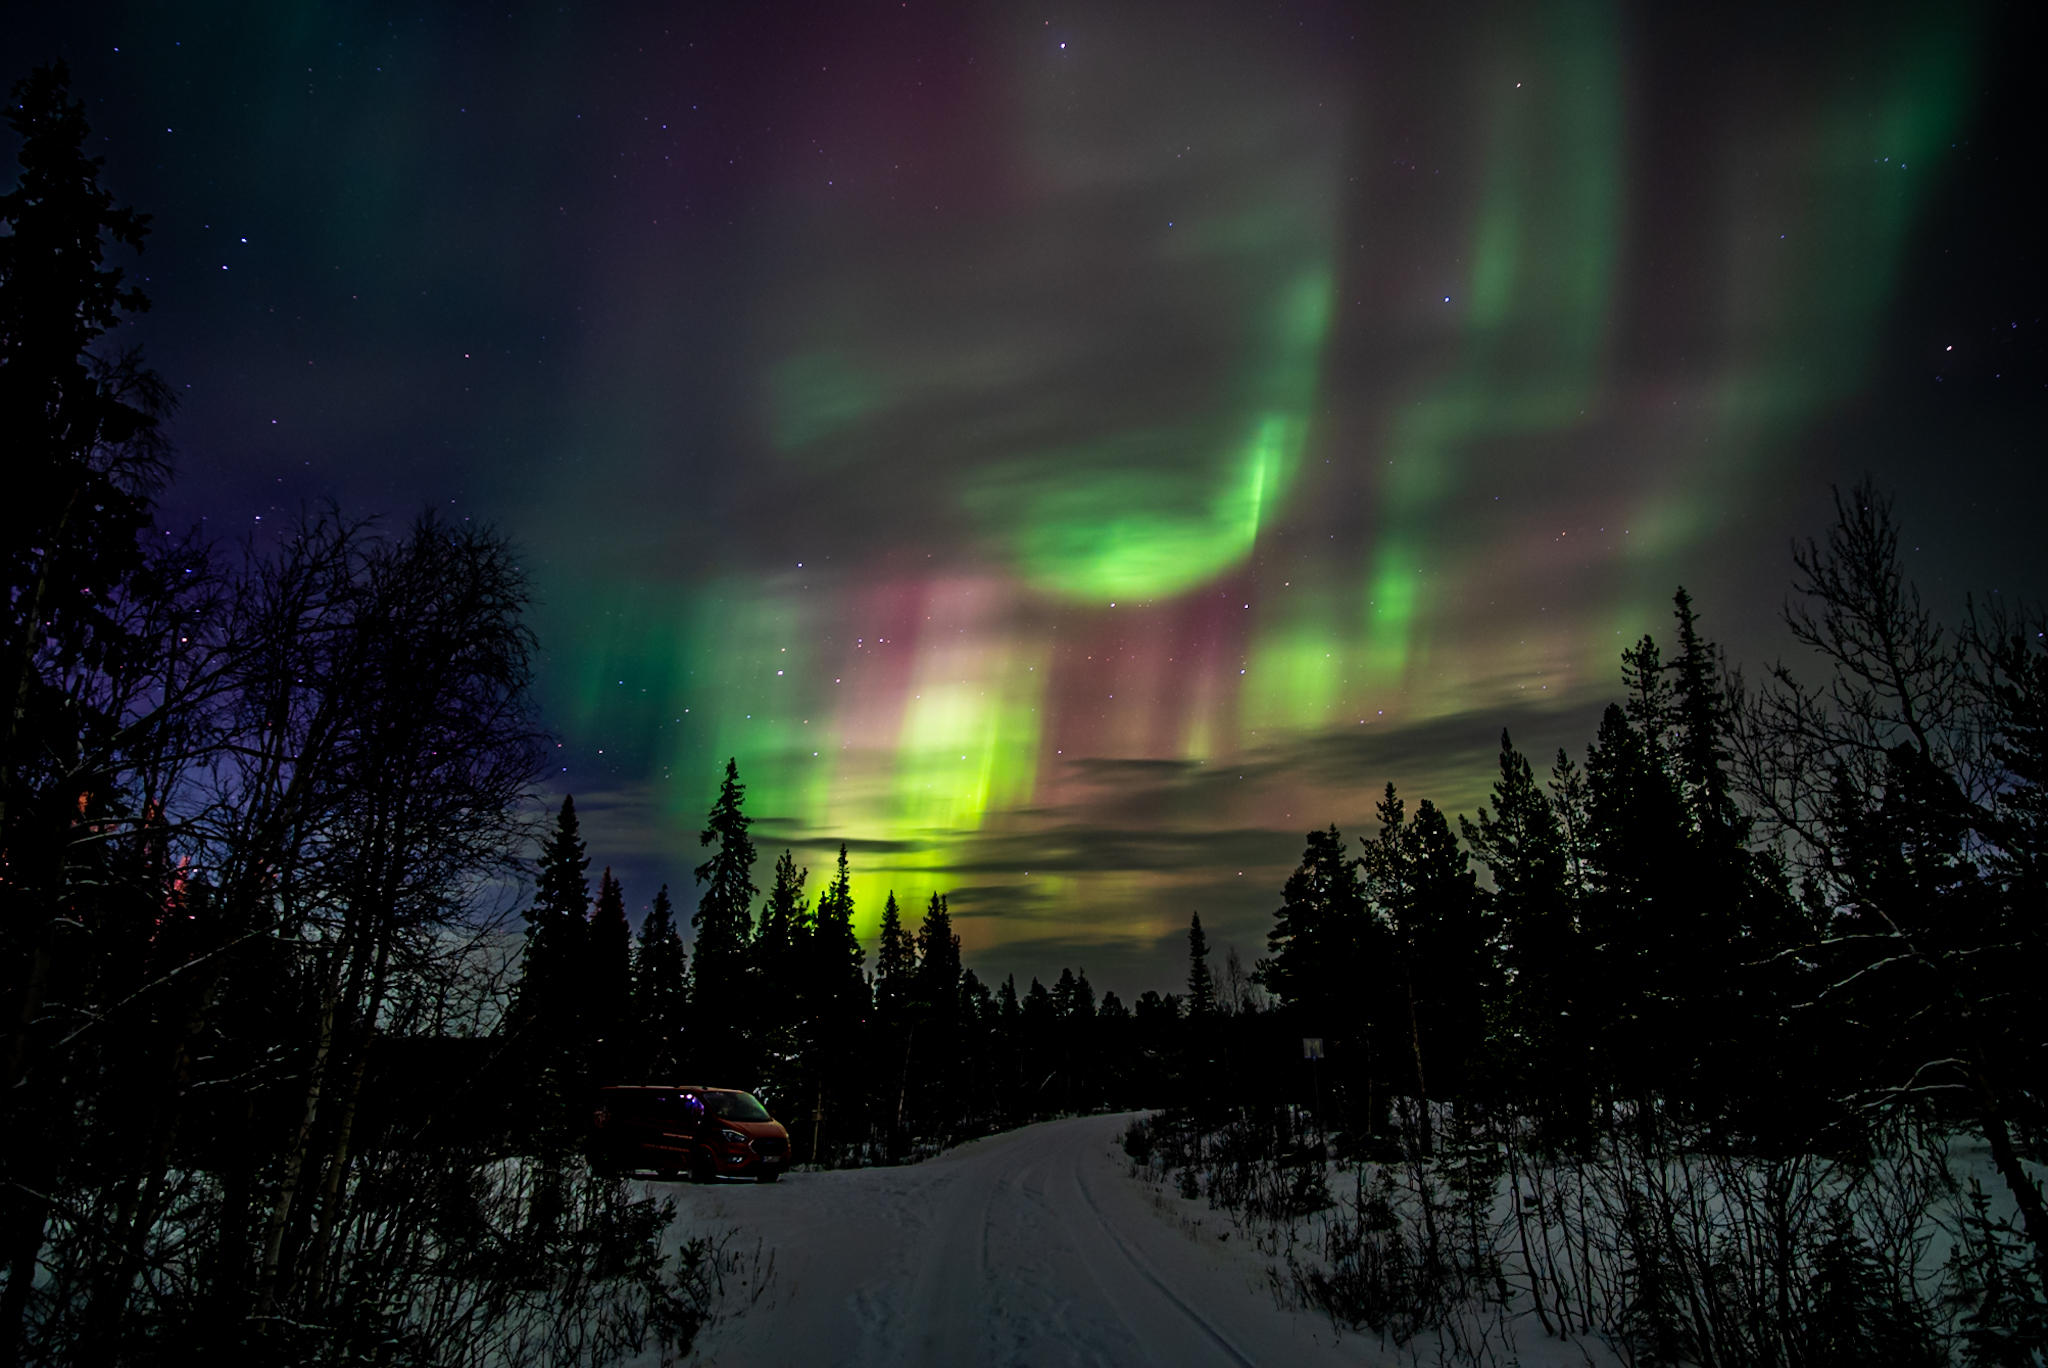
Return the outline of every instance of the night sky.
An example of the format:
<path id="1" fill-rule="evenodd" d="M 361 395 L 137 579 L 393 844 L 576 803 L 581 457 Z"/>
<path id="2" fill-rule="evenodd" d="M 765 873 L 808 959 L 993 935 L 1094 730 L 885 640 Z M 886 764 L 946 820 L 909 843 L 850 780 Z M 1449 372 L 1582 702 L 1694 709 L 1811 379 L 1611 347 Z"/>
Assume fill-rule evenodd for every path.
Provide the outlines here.
<path id="1" fill-rule="evenodd" d="M 156 216 L 140 275 L 156 307 L 133 333 L 182 398 L 165 523 L 258 540 L 319 500 L 402 519 L 424 503 L 500 525 L 522 546 L 539 594 L 545 710 L 593 849 L 642 907 L 663 879 L 687 902 L 698 826 L 726 755 L 738 756 L 765 863 L 788 844 L 819 878 L 845 840 L 866 936 L 890 888 L 910 907 L 947 891 L 971 963 L 988 976 L 1084 964 L 1099 990 L 1175 986 L 1189 911 L 1251 959 L 1309 826 L 1362 831 L 1380 785 L 1467 811 L 1484 798 L 1502 726 L 1535 757 L 1584 746 L 1634 636 L 1668 629 L 1672 588 L 1687 585 L 1711 634 L 1751 667 L 1779 654 L 1791 539 L 1825 530 L 1830 487 L 1870 473 L 1899 497 L 1915 573 L 1938 604 L 2048 591 L 2048 446 L 2038 54 L 2017 6 L 1088 4 L 890 3 L 817 6 L 20 5 L 0 38 L 8 81 L 39 60 L 68 59 L 116 195 Z"/>

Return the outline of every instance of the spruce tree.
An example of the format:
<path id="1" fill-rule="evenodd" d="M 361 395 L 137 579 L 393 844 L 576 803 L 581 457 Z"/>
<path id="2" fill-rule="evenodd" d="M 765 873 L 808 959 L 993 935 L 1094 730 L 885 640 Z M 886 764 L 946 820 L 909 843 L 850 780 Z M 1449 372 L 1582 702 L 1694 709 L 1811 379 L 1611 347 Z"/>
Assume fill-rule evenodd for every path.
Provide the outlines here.
<path id="1" fill-rule="evenodd" d="M 961 962 L 959 937 L 953 931 L 945 895 L 933 893 L 915 938 L 916 964 L 912 974 L 911 1010 L 917 1036 L 911 1095 L 926 1100 L 925 1111 L 948 1117 L 959 1117 L 963 1043 L 960 1027 Z"/>
<path id="2" fill-rule="evenodd" d="M 1095 993 L 1082 966 L 1074 974 L 1066 1019 L 1061 1023 L 1069 1081 L 1066 1105 L 1071 1109 L 1094 1107 L 1100 1101 L 1105 1071 L 1101 1053 L 1102 1031 L 1098 1023 Z"/>
<path id="3" fill-rule="evenodd" d="M 61 62 L 37 68 L 14 86 L 8 122 L 20 139 L 20 180 L 0 203 L 0 431 L 5 433 L 5 497 L 0 499 L 0 712 L 0 836 L 8 849 L 9 886 L 46 861 L 30 851 L 47 836 L 30 835 L 43 761 L 75 751 L 64 739 L 91 718 L 84 697 L 64 683 L 118 655 L 131 627 L 118 619 L 121 591 L 146 564 L 141 532 L 151 523 L 154 493 L 168 473 L 168 451 L 160 426 L 174 405 L 169 390 L 133 349 L 109 352 L 100 340 L 150 303 L 120 268 L 105 265 L 108 242 L 141 252 L 151 216 L 117 207 L 98 179 L 104 160 L 85 154 L 89 131 L 82 103 L 70 100 L 68 68 Z M 26 953 L 11 917 L 0 918 L 0 947 L 11 956 Z M 42 823 L 62 822 L 78 791 L 58 781 L 57 805 Z"/>
<path id="4" fill-rule="evenodd" d="M 835 1115 L 866 1103 L 861 1084 L 854 1076 L 868 1048 L 863 1029 L 872 1004 L 861 966 L 865 957 L 854 931 L 854 906 L 847 849 L 842 842 L 832 883 L 819 895 L 809 934 L 799 942 L 802 953 L 801 980 L 806 1009 L 799 1035 L 813 1105 Z"/>
<path id="5" fill-rule="evenodd" d="M 1475 821 L 1460 820 L 1466 843 L 1489 870 L 1494 884 L 1502 969 L 1506 980 L 1494 1050 L 1502 1079 L 1541 1108 L 1548 1121 L 1559 1124 L 1580 1113 L 1584 1046 L 1576 1037 L 1579 948 L 1565 831 L 1552 798 L 1541 789 L 1529 764 L 1504 729 L 1491 813 L 1482 806 Z"/>
<path id="6" fill-rule="evenodd" d="M 1723 680 L 1724 666 L 1720 651 L 1700 634 L 1690 595 L 1681 585 L 1674 594 L 1674 616 L 1678 625 L 1678 653 L 1668 668 L 1673 677 L 1671 719 L 1674 735 L 1674 757 L 1692 827 L 1706 849 L 1722 859 L 1743 854 L 1750 824 L 1734 800 L 1729 771 L 1730 708 Z"/>
<path id="7" fill-rule="evenodd" d="M 636 1047 L 632 1016 L 633 988 L 631 954 L 632 933 L 625 914 L 623 890 L 608 866 L 603 872 L 586 942 L 580 1004 L 586 1024 L 587 1055 L 586 1070 L 596 1082 L 617 1081 L 634 1062 L 630 1057 Z"/>
<path id="8" fill-rule="evenodd" d="M 861 968 L 865 957 L 854 928 L 855 901 L 851 889 L 847 846 L 841 843 L 833 882 L 821 895 L 816 909 L 812 939 L 812 954 L 821 982 L 827 985 L 835 1000 L 864 997 Z"/>
<path id="9" fill-rule="evenodd" d="M 1053 1082 L 1045 1091 L 1045 1101 L 1056 1110 L 1070 1110 L 1077 1104 L 1082 1060 L 1079 1053 L 1075 1016 L 1078 997 L 1078 982 L 1072 969 L 1065 966 L 1045 999 L 1044 1007 L 1045 1019 L 1040 1032 L 1042 1060 Z M 1027 999 L 1027 1012 L 1034 1005 Z M 1034 993 L 1039 990 L 1034 979 Z"/>
<path id="10" fill-rule="evenodd" d="M 1214 979 L 1208 964 L 1209 946 L 1197 911 L 1192 915 L 1187 937 L 1189 949 L 1188 992 L 1187 1000 L 1190 1019 L 1206 1022 L 1215 1012 L 1215 994 Z"/>
<path id="11" fill-rule="evenodd" d="M 1574 762 L 1564 748 L 1560 746 L 1554 760 L 1548 783 L 1549 794 L 1558 827 L 1565 894 L 1573 905 L 1575 928 L 1583 930 L 1582 903 L 1594 884 L 1595 843 L 1591 809 L 1591 793 L 1585 770 Z"/>
<path id="12" fill-rule="evenodd" d="M 0 1341 L 13 1353 L 30 1300 L 46 1283 L 38 1263 L 48 1213 L 64 1206 L 57 1178 L 76 1126 L 89 1112 L 45 1090 L 70 1067 L 61 1044 L 83 1019 L 100 1017 L 81 959 L 114 949 L 106 928 L 90 930 L 93 904 L 126 901 L 106 886 L 112 852 L 99 847 L 112 829 L 90 825 L 119 811 L 119 787 L 102 766 L 120 743 L 149 747 L 150 689 L 133 692 L 133 713 L 101 706 L 123 691 L 108 680 L 156 659 L 169 680 L 182 641 L 175 629 L 150 642 L 136 604 L 153 600 L 159 627 L 170 621 L 186 568 L 149 576 L 153 496 L 169 469 L 161 425 L 173 406 L 169 389 L 132 348 L 111 348 L 102 339 L 149 303 L 106 259 L 109 243 L 141 252 L 149 216 L 119 207 L 98 180 L 104 160 L 89 156 L 84 105 L 70 98 L 68 69 L 61 62 L 36 68 L 13 86 L 7 121 L 19 139 L 20 177 L 0 199 L 0 625 L 0 963 L 0 1002 L 6 1002 L 0 1070 L 0 1168 L 8 1194 L 0 1200 Z M 150 870 L 137 903 L 170 921 L 161 870 Z M 153 974 L 175 970 L 168 941 L 150 943 Z M 125 1117 L 148 1111 L 126 1088 L 116 1086 Z M 91 1033 L 104 1048 L 113 1044 L 104 1025 Z"/>
<path id="13" fill-rule="evenodd" d="M 1073 970 L 1063 966 L 1059 977 L 1051 991 L 1051 1000 L 1056 1018 L 1063 1020 L 1074 1016 L 1078 985 Z"/>
<path id="14" fill-rule="evenodd" d="M 1349 856 L 1344 839 L 1334 825 L 1324 831 L 1309 832 L 1301 862 L 1283 887 L 1283 903 L 1268 934 L 1269 956 L 1258 961 L 1254 978 L 1283 1002 L 1298 1009 L 1305 1031 L 1335 1036 L 1347 1014 L 1342 1005 L 1355 996 L 1361 965 L 1374 948 L 1375 930 L 1368 922 L 1356 862 Z"/>
<path id="15" fill-rule="evenodd" d="M 522 1107 L 524 1120 L 547 1147 L 570 1144 L 585 1079 L 586 1023 L 581 1008 L 588 933 L 588 891 L 584 876 L 589 862 L 579 831 L 572 797 L 566 797 L 539 858 L 536 897 L 524 914 L 528 923 L 522 955 L 522 967 L 509 1019 L 513 1055 L 522 1061 L 521 1073 L 533 1091 Z"/>
<path id="16" fill-rule="evenodd" d="M 917 970 L 917 996 L 928 1012 L 950 1017 L 956 1002 L 962 970 L 960 938 L 953 932 L 947 900 L 944 895 L 933 893 L 916 938 Z"/>
<path id="17" fill-rule="evenodd" d="M 764 905 L 755 944 L 755 963 L 759 975 L 771 992 L 792 993 L 799 989 L 794 980 L 800 941 L 808 932 L 807 902 L 804 890 L 808 869 L 796 867 L 792 852 L 786 849 L 776 863 L 773 882 Z"/>
<path id="18" fill-rule="evenodd" d="M 746 832 L 753 819 L 744 812 L 745 785 L 740 782 L 735 759 L 729 759 L 719 793 L 700 835 L 700 844 L 716 847 L 712 857 L 693 871 L 697 883 L 707 886 L 691 919 L 697 934 L 700 975 L 707 955 L 722 970 L 741 961 L 752 930 L 752 901 L 759 890 L 750 882 L 757 851 Z"/>
<path id="19" fill-rule="evenodd" d="M 572 796 L 566 796 L 557 816 L 556 824 L 537 862 L 538 879 L 535 899 L 524 914 L 528 924 L 522 956 L 522 971 L 515 998 L 514 1019 L 528 1035 L 567 1044 L 581 1028 L 577 1007 L 586 937 L 589 897 L 585 874 L 589 861 L 580 833 Z"/>
<path id="20" fill-rule="evenodd" d="M 696 882 L 705 886 L 691 922 L 696 931 L 692 1003 L 697 1066 L 727 1081 L 744 1085 L 753 1063 L 748 1048 L 755 1004 L 747 983 L 752 926 L 752 901 L 758 890 L 750 880 L 757 852 L 746 831 L 752 820 L 744 811 L 745 786 L 740 782 L 735 759 L 729 759 L 720 791 L 700 835 L 700 844 L 716 847 L 711 857 L 694 871 Z"/>
<path id="21" fill-rule="evenodd" d="M 1407 827 L 1405 845 L 1410 893 L 1403 920 L 1397 923 L 1397 940 L 1408 959 L 1428 1058 L 1441 1096 L 1461 1095 L 1483 1047 L 1486 1007 L 1498 980 L 1492 956 L 1487 901 L 1444 814 L 1425 798 Z"/>
<path id="22" fill-rule="evenodd" d="M 886 1021 L 897 1021 L 903 1016 L 910 998 L 917 965 L 915 941 L 903 925 L 893 889 L 887 896 L 879 930 L 876 962 L 875 999 L 878 1012 Z"/>
<path id="23" fill-rule="evenodd" d="M 996 1008 L 992 992 L 972 969 L 962 969 L 957 997 L 963 1020 L 985 1024 L 989 1021 Z"/>
<path id="24" fill-rule="evenodd" d="M 1525 757 L 1514 748 L 1509 732 L 1502 730 L 1498 777 L 1494 783 L 1492 812 L 1482 805 L 1474 820 L 1459 819 L 1467 843 L 1491 872 L 1495 888 L 1505 903 L 1542 902 L 1562 892 L 1564 847 L 1556 815 Z"/>
<path id="25" fill-rule="evenodd" d="M 1777 864 L 1748 850 L 1750 822 L 1734 799 L 1730 768 L 1732 709 L 1720 653 L 1701 633 L 1691 597 L 1681 586 L 1673 597 L 1679 651 L 1668 664 L 1649 635 L 1621 656 L 1626 703 L 1608 710 L 1587 760 L 1584 794 L 1592 869 L 1582 920 L 1600 975 L 1613 986 L 1597 1024 L 1611 1068 L 1624 1087 L 1638 1096 L 1660 1095 L 1716 1114 L 1736 1105 L 1756 1113 L 1763 1092 L 1774 1096 L 1783 1034 L 1775 1027 L 1779 972 L 1765 969 L 1791 941 L 1791 903 Z"/>
<path id="26" fill-rule="evenodd" d="M 1464 852 L 1440 811 L 1423 799 L 1412 820 L 1391 782 L 1376 808 L 1381 830 L 1365 847 L 1362 865 L 1366 890 L 1378 921 L 1388 929 L 1397 1006 L 1396 1035 L 1405 1037 L 1413 1090 L 1421 1098 L 1450 1096 L 1459 1090 L 1478 1050 L 1483 1001 L 1492 977 L 1481 897 Z"/>
<path id="27" fill-rule="evenodd" d="M 1780 1110 L 1776 1079 L 1785 1066 L 1775 1003 L 1790 986 L 1772 966 L 1793 939 L 1791 903 L 1776 864 L 1749 849 L 1752 821 L 1734 799 L 1731 766 L 1732 709 L 1722 654 L 1700 631 L 1689 593 L 1680 586 L 1673 597 L 1679 650 L 1668 668 L 1674 680 L 1671 716 L 1673 769 L 1691 841 L 1677 856 L 1673 905 L 1679 919 L 1670 992 L 1683 1004 L 1679 1021 L 1692 1098 L 1697 1104 L 1718 1110 L 1749 1105 L 1751 1112 Z"/>
<path id="28" fill-rule="evenodd" d="M 796 866 L 792 852 L 786 849 L 778 859 L 752 951 L 752 970 L 760 1012 L 760 1026 L 768 1038 L 770 1055 L 782 1061 L 776 1085 L 783 1088 L 796 1086 L 788 1056 L 802 1054 L 803 1023 L 816 1006 L 804 971 L 811 923 L 804 887 L 809 870 Z"/>
<path id="29" fill-rule="evenodd" d="M 639 1053 L 647 1081 L 671 1081 L 679 1065 L 688 1001 L 687 957 L 676 925 L 666 884 L 661 886 L 641 927 L 634 962 L 634 1014 L 641 1037 Z"/>
<path id="30" fill-rule="evenodd" d="M 1673 877 L 1687 845 L 1683 812 L 1657 736 L 1638 725 L 1621 705 L 1608 705 L 1586 762 L 1592 886 L 1584 905 L 1584 922 L 1594 974 L 1609 989 L 1598 1002 L 1588 1003 L 1605 1070 L 1630 1096 L 1646 1097 L 1675 1072 L 1686 1072 L 1678 1050 L 1672 979 L 1680 971 L 1671 950 L 1679 919 L 1671 906 L 1679 886 Z M 1640 679 L 1645 648 L 1654 660 L 1655 645 L 1646 638 L 1633 654 L 1633 674 Z M 1649 717 L 1649 709 L 1637 706 L 1637 716 Z"/>

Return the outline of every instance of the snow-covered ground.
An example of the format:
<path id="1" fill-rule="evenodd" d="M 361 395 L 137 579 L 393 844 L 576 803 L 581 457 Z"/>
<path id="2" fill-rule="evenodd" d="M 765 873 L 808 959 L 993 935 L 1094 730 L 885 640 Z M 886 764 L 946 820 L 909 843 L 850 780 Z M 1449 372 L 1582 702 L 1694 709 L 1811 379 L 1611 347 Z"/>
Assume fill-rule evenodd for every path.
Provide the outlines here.
<path id="1" fill-rule="evenodd" d="M 1090 1117 L 1046 1123 L 973 1142 L 921 1164 L 896 1168 L 790 1174 L 779 1185 L 676 1186 L 681 1226 L 707 1232 L 737 1227 L 739 1249 L 761 1240 L 774 1256 L 774 1278 L 757 1304 L 709 1328 L 699 1341 L 697 1361 L 737 1368 L 753 1365 L 1204 1364 L 1357 1364 L 1360 1342 L 1348 1339 L 1340 1352 L 1327 1319 L 1279 1310 L 1265 1280 L 1265 1261 L 1206 1234 L 1191 1235 L 1151 1203 L 1150 1191 L 1130 1179 L 1118 1141 L 1129 1117 Z"/>
<path id="2" fill-rule="evenodd" d="M 773 1275 L 756 1301 L 751 1287 L 729 1289 L 727 1303 L 741 1310 L 706 1329 L 692 1361 L 732 1368 L 796 1365 L 1286 1365 L 1290 1368 L 1432 1362 L 1435 1345 L 1383 1346 L 1376 1336 L 1337 1335 L 1326 1316 L 1280 1306 L 1268 1271 L 1274 1261 L 1248 1245 L 1228 1216 L 1134 1180 L 1118 1143 L 1130 1117 L 1104 1116 L 1050 1122 L 971 1143 L 922 1164 L 898 1168 L 792 1174 L 776 1185 L 665 1186 L 679 1202 L 678 1234 L 737 1232 L 732 1248 L 773 1254 Z M 1540 1339 L 1520 1346 L 1522 1364 L 1586 1362 L 1578 1350 Z"/>

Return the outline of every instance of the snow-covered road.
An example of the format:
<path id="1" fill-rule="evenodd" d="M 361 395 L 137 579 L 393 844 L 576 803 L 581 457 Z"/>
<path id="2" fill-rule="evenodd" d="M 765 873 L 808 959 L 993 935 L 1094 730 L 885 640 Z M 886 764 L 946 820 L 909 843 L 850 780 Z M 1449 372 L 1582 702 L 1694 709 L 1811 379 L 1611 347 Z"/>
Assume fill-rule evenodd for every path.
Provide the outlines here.
<path id="1" fill-rule="evenodd" d="M 1129 1117 L 1092 1117 L 1046 1123 L 974 1142 L 925 1163 L 901 1168 L 792 1174 L 776 1185 L 675 1186 L 682 1230 L 738 1230 L 737 1248 L 760 1242 L 774 1255 L 774 1278 L 756 1305 L 711 1327 L 699 1340 L 696 1361 L 731 1368 L 776 1365 L 1226 1365 L 1285 1364 L 1295 1368 L 1377 1360 L 1377 1342 L 1347 1339 L 1340 1350 L 1326 1318 L 1278 1308 L 1263 1273 L 1270 1261 L 1217 1233 L 1230 1223 L 1192 1203 L 1156 1202 L 1151 1190 L 1130 1178 L 1118 1142 Z"/>

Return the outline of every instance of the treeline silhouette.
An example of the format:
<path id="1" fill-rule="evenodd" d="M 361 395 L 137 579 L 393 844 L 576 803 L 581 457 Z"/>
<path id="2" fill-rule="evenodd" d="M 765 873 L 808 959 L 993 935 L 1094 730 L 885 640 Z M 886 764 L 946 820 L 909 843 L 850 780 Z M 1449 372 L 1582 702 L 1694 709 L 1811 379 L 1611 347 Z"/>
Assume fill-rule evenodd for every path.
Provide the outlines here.
<path id="1" fill-rule="evenodd" d="M 1323 1258 L 1289 1266 L 1303 1301 L 1400 1339 L 1432 1328 L 1457 1361 L 1483 1361 L 1511 1347 L 1508 1313 L 1533 1315 L 1547 1333 L 1596 1335 L 1641 1363 L 1814 1364 L 1901 1363 L 2039 1364 L 2048 1348 L 2048 1233 L 2037 1169 L 2048 1157 L 2042 966 L 2048 956 L 2048 618 L 1998 602 L 1971 604 L 1959 629 L 1943 627 L 1904 574 L 1892 504 L 1867 483 L 1838 497 L 1828 538 L 1797 547 L 1786 625 L 1820 682 L 1781 662 L 1752 688 L 1703 635 L 1689 594 L 1676 592 L 1671 654 L 1649 635 L 1621 654 L 1622 700 L 1607 707 L 1581 764 L 1560 749 L 1544 783 L 1504 731 L 1490 804 L 1456 822 L 1385 787 L 1375 832 L 1351 846 L 1335 828 L 1309 834 L 1256 972 L 1295 1034 L 1324 1038 L 1312 1127 L 1302 1069 L 1232 1073 L 1228 1095 L 1197 1088 L 1187 1111 L 1132 1131 L 1132 1154 L 1244 1216 L 1320 1216 Z M 1349 1207 L 1279 1158 L 1311 1136 L 1352 1168 Z"/>
<path id="2" fill-rule="evenodd" d="M 1491 801 L 1470 819 L 1383 790 L 1376 831 L 1353 844 L 1334 827 L 1309 834 L 1255 975 L 1276 997 L 1286 1040 L 1227 1056 L 1184 1086 L 1180 1108 L 1132 1128 L 1126 1147 L 1154 1176 L 1272 1230 L 1296 1296 L 1343 1322 L 1403 1341 L 1429 1331 L 1449 1362 L 1511 1359 L 1518 1315 L 1551 1334 L 1597 1338 L 1638 1364 L 2039 1364 L 2048 1348 L 2048 1229 L 2037 1172 L 2048 1156 L 2043 1067 L 2048 886 L 2048 624 L 2039 609 L 1973 602 L 1956 629 L 1940 623 L 1905 575 L 1893 506 L 1867 483 L 1838 496 L 1830 534 L 1794 549 L 1795 591 L 1783 616 L 1804 665 L 1774 664 L 1751 686 L 1704 636 L 1689 594 L 1675 593 L 1671 652 L 1648 635 L 1621 654 L 1622 699 L 1607 707 L 1581 762 L 1560 749 L 1544 780 L 1504 731 Z M 1279 1066 L 1293 1036 L 1320 1040 L 1321 1062 Z"/>
<path id="3" fill-rule="evenodd" d="M 0 439 L 5 445 L 0 771 L 0 1066 L 0 1362 L 56 1365 L 220 1361 L 424 1364 L 610 1362 L 655 1344 L 680 1353 L 712 1308 L 731 1255 L 702 1238 L 665 1252 L 669 1207 L 592 1177 L 579 1160 L 473 1121 L 493 1081 L 509 971 L 502 951 L 542 752 L 531 708 L 527 586 L 512 549 L 496 534 L 426 515 L 393 532 L 331 513 L 302 517 L 273 545 L 224 548 L 156 528 L 154 498 L 169 475 L 170 390 L 109 332 L 148 303 L 105 252 L 145 245 L 148 216 L 112 205 L 61 64 L 16 83 L 8 110 L 22 172 L 0 208 Z"/>
<path id="4" fill-rule="evenodd" d="M 1200 979 L 1188 996 L 1148 991 L 1128 1007 L 1112 992 L 1097 996 L 1083 969 L 1062 968 L 1050 989 L 1036 977 L 1020 992 L 1012 976 L 992 988 L 963 962 L 946 895 L 933 894 L 913 929 L 891 892 L 882 909 L 872 962 L 854 931 L 855 906 L 845 845 L 829 882 L 811 899 L 808 873 L 784 850 L 756 915 L 755 849 L 737 764 L 730 760 L 702 835 L 711 857 L 694 872 L 703 889 L 686 951 L 665 885 L 633 938 L 619 883 L 605 869 L 593 900 L 573 797 L 564 800 L 538 865 L 538 894 L 528 909 L 522 968 L 505 1028 L 507 1066 L 523 1083 L 505 1093 L 504 1110 L 572 1148 L 584 1141 L 592 1093 L 604 1084 L 696 1082 L 755 1090 L 791 1130 L 796 1158 L 825 1165 L 893 1162 L 1031 1119 L 1169 1099 L 1187 1071 L 1188 1025 L 1218 1012 L 1198 916 L 1190 932 Z M 1240 996 L 1251 987 L 1241 967 L 1233 968 Z"/>

